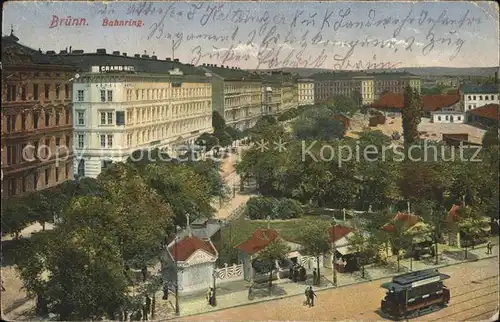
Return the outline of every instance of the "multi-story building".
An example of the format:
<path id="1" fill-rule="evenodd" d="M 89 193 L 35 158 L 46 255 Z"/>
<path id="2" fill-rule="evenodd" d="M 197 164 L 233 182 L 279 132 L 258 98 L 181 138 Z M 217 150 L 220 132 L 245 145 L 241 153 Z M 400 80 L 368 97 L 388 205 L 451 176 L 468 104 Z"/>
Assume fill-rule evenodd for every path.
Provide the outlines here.
<path id="1" fill-rule="evenodd" d="M 298 86 L 295 77 L 290 73 L 282 72 L 280 73 L 281 81 L 281 108 L 283 112 L 289 109 L 298 107 L 298 96 L 297 90 Z"/>
<path id="2" fill-rule="evenodd" d="M 358 105 L 369 105 L 386 93 L 402 93 L 408 85 L 420 91 L 420 78 L 407 72 L 397 73 L 367 73 L 360 71 L 354 72 L 326 72 L 314 74 L 310 78 L 314 79 L 314 98 L 315 102 L 327 102 L 335 96 L 339 95 L 351 97 L 356 101 Z"/>
<path id="3" fill-rule="evenodd" d="M 54 186 L 73 177 L 72 126 L 72 81 L 75 76 L 75 68 L 58 64 L 39 50 L 35 50 L 20 44 L 18 39 L 11 30 L 10 36 L 2 37 L 2 108 L 1 112 L 2 128 L 1 142 L 2 148 L 2 197 L 13 197 Z"/>
<path id="4" fill-rule="evenodd" d="M 306 105 L 313 105 L 314 103 L 314 80 L 309 78 L 301 78 L 297 80 L 297 86 L 298 104 L 299 106 Z"/>
<path id="5" fill-rule="evenodd" d="M 112 162 L 125 161 L 135 150 L 166 149 L 171 156 L 179 145 L 192 144 L 198 136 L 204 132 L 212 132 L 211 116 L 212 112 L 211 83 L 205 72 L 190 65 L 182 64 L 176 59 L 159 60 L 155 55 L 135 55 L 131 57 L 116 51 L 108 55 L 105 49 L 98 49 L 96 53 L 84 53 L 78 50 L 57 54 L 50 52 L 55 59 L 79 66 L 80 77 L 75 82 L 73 92 L 73 107 L 75 140 L 74 149 L 77 155 L 75 162 L 75 173 L 81 176 L 95 177 Z"/>
<path id="6" fill-rule="evenodd" d="M 462 103 L 461 107 L 462 111 L 466 112 L 473 109 L 486 105 L 491 104 L 499 104 L 500 100 L 499 89 L 499 84 L 465 84 L 460 87 L 459 91 L 462 98 Z"/>
<path id="7" fill-rule="evenodd" d="M 260 75 L 262 79 L 262 86 L 261 90 L 262 94 L 262 113 L 266 115 L 271 115 L 280 113 L 284 111 L 282 107 L 283 102 L 282 98 L 281 79 L 280 72 L 274 72 L 269 73 L 265 73 Z"/>
<path id="8" fill-rule="evenodd" d="M 214 64 L 202 64 L 202 68 L 212 75 L 212 108 L 220 114 L 224 119 L 227 125 L 238 129 L 243 130 L 253 127 L 261 115 L 261 91 L 262 81 L 258 74 L 252 73 L 235 67 L 223 66 L 225 65 L 218 66 Z"/>

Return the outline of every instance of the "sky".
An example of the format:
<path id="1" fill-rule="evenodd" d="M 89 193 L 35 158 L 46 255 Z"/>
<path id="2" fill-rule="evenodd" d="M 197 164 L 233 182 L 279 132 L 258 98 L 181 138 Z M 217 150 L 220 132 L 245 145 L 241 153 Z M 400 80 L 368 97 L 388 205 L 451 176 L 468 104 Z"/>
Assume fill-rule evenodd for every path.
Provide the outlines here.
<path id="1" fill-rule="evenodd" d="M 59 2 L 19 2 L 4 2 L 3 19 L 3 35 L 9 34 L 12 27 L 20 43 L 36 49 L 59 51 L 68 47 L 94 53 L 97 48 L 104 48 L 109 52 L 116 51 L 125 52 L 130 56 L 134 54 L 155 54 L 160 59 L 174 57 L 185 63 L 200 65 L 204 63 L 239 67 L 245 69 L 259 69 L 289 67 L 366 70 L 376 68 L 423 67 L 439 66 L 450 67 L 490 67 L 499 65 L 499 9 L 495 2 L 332 2 L 175 2 L 117 2 L 97 3 L 69 1 Z M 114 26 L 115 20 L 120 20 L 122 25 Z"/>

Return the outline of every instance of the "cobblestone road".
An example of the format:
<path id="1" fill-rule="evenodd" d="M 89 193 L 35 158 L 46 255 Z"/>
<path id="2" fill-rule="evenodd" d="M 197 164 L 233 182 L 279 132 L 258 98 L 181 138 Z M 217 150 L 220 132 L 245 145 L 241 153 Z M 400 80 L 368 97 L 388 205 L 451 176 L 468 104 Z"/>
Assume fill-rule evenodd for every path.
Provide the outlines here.
<path id="1" fill-rule="evenodd" d="M 345 320 L 368 321 L 384 320 L 377 312 L 380 306 L 380 302 L 384 295 L 384 291 L 379 285 L 387 280 L 382 280 L 336 289 L 332 289 L 319 292 L 316 306 L 312 308 L 303 307 L 304 296 L 298 296 L 225 310 L 206 314 L 178 319 L 178 321 L 235 321 L 267 320 L 324 321 L 336 321 Z M 452 277 L 446 283 L 451 292 L 451 300 L 448 307 L 414 320 L 425 321 L 473 321 L 488 320 L 498 309 L 498 258 L 493 258 L 439 269 Z"/>

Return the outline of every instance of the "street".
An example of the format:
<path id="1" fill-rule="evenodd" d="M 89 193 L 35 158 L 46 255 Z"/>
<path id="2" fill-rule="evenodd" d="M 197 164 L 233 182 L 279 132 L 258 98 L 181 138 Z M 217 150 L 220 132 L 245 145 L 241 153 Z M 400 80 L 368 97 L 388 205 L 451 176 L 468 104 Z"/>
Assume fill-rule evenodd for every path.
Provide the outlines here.
<path id="1" fill-rule="evenodd" d="M 379 286 L 390 279 L 386 279 L 337 289 L 333 289 L 317 292 L 318 299 L 314 308 L 303 307 L 304 297 L 303 295 L 251 305 L 200 315 L 182 318 L 178 321 L 226 320 L 237 321 L 262 320 L 287 320 L 320 321 L 362 320 L 367 321 L 384 320 L 377 312 L 385 291 Z M 444 283 L 451 291 L 451 300 L 448 306 L 436 312 L 431 313 L 414 320 L 437 321 L 473 321 L 488 320 L 498 309 L 498 258 L 492 258 L 443 268 L 439 271 L 450 275 L 452 277 Z"/>

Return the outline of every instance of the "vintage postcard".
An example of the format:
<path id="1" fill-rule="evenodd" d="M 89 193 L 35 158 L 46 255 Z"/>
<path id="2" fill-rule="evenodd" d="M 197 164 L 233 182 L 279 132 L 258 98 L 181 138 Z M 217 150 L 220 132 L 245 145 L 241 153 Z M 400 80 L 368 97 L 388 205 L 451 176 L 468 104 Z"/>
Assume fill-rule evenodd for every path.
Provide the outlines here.
<path id="1" fill-rule="evenodd" d="M 3 4 L 1 55 L 1 179 L 2 319 L 80 321 L 94 320 L 265 321 L 365 321 L 392 320 L 461 321 L 498 320 L 500 80 L 499 4 L 492 1 L 8 1 Z"/>

